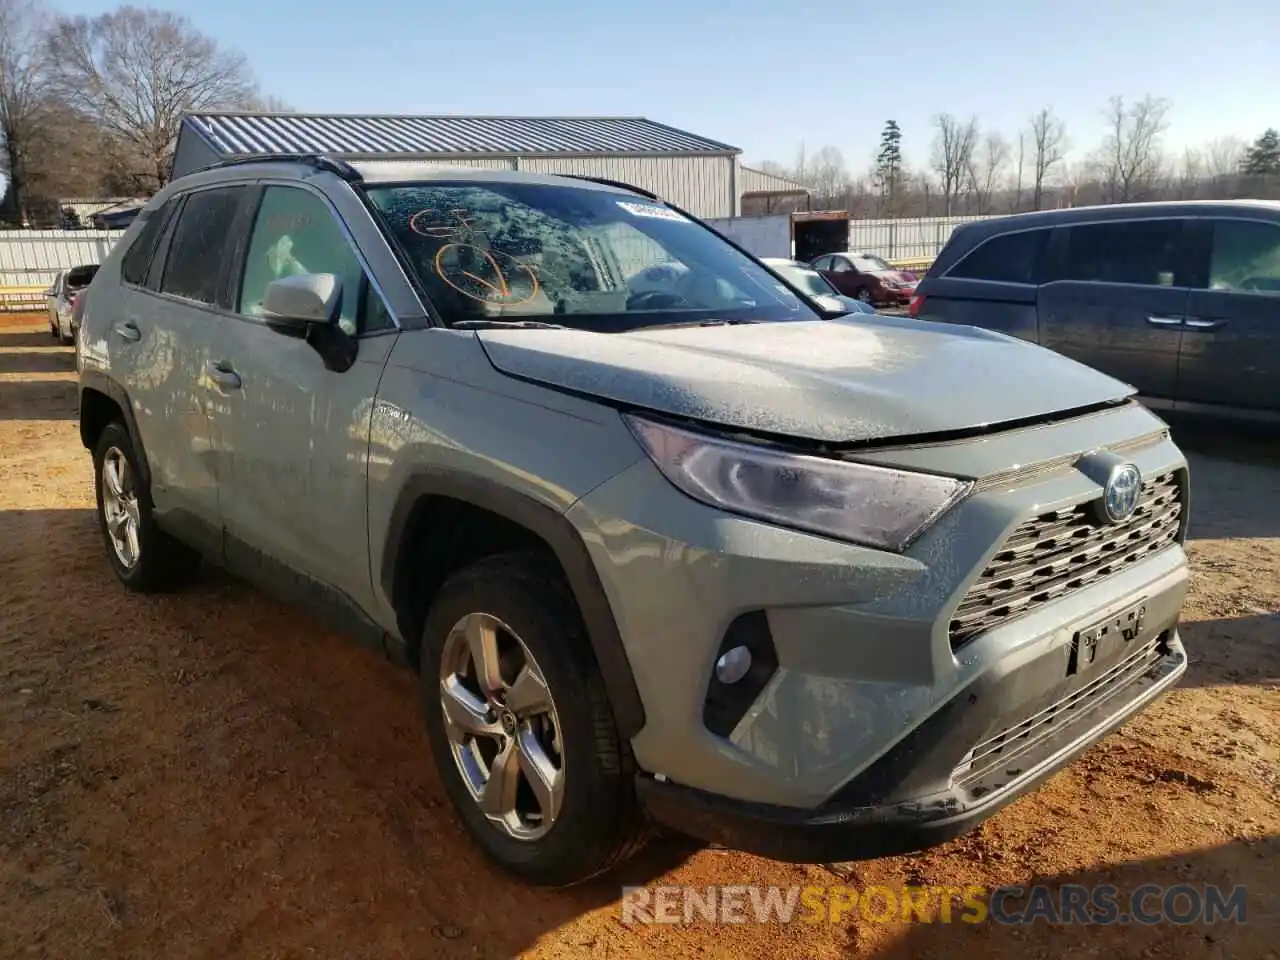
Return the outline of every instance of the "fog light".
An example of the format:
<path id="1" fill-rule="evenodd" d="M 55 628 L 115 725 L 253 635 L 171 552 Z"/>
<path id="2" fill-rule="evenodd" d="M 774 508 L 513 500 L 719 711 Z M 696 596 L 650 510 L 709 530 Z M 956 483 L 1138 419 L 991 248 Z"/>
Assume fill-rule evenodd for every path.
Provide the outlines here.
<path id="1" fill-rule="evenodd" d="M 715 670 L 717 679 L 723 684 L 735 684 L 746 676 L 752 665 L 752 656 L 750 650 L 744 646 L 735 646 L 725 653 L 716 661 Z"/>

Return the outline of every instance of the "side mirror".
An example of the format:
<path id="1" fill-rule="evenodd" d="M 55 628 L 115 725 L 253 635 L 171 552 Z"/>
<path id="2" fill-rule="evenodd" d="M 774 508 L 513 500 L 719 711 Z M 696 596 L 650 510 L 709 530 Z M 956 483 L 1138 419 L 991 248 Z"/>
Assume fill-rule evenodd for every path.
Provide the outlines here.
<path id="1" fill-rule="evenodd" d="M 322 273 L 318 274 L 303 274 L 280 279 L 267 284 L 263 302 L 263 317 L 269 325 L 288 331 L 303 332 L 313 325 L 330 325 L 336 322 L 341 305 L 342 283 L 334 274 Z"/>

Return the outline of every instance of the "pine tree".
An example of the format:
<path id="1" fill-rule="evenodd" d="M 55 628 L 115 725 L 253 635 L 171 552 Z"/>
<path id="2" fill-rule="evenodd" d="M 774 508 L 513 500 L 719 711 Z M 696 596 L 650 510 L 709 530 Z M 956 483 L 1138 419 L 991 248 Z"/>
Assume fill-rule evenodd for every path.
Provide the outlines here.
<path id="1" fill-rule="evenodd" d="M 1247 175 L 1263 175 L 1280 173 L 1280 131 L 1270 127 L 1261 135 L 1247 151 L 1241 166 L 1243 173 Z"/>
<path id="2" fill-rule="evenodd" d="M 875 183 L 887 208 L 891 212 L 895 209 L 897 195 L 902 173 L 901 132 L 897 120 L 888 120 L 882 131 L 879 152 L 876 160 Z"/>

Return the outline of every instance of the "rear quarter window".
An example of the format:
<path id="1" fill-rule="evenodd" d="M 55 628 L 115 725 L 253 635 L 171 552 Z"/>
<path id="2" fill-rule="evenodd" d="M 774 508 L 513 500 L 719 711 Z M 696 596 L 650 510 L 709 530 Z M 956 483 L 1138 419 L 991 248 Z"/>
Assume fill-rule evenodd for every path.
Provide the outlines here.
<path id="1" fill-rule="evenodd" d="M 139 230 L 121 260 L 121 278 L 126 284 L 143 285 L 152 258 L 164 226 L 177 204 L 176 198 L 172 198 L 158 208 L 142 215 L 144 219 Z"/>
<path id="2" fill-rule="evenodd" d="M 971 251 L 946 273 L 947 277 L 1033 285 L 1038 282 L 1049 233 L 1048 228 L 1008 233 L 989 238 Z"/>

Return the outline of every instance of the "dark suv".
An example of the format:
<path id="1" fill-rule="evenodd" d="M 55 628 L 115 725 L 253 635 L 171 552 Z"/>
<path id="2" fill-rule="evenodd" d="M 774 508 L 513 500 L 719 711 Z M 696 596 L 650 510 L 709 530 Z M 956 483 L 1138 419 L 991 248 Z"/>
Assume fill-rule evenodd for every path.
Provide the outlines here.
<path id="1" fill-rule="evenodd" d="M 1280 421 L 1280 203 L 1252 201 L 1134 204 L 1032 213 L 966 224 L 957 229 L 917 289 L 910 313 L 923 319 L 982 326 L 1036 342 L 1133 384 L 1152 406 Z"/>

